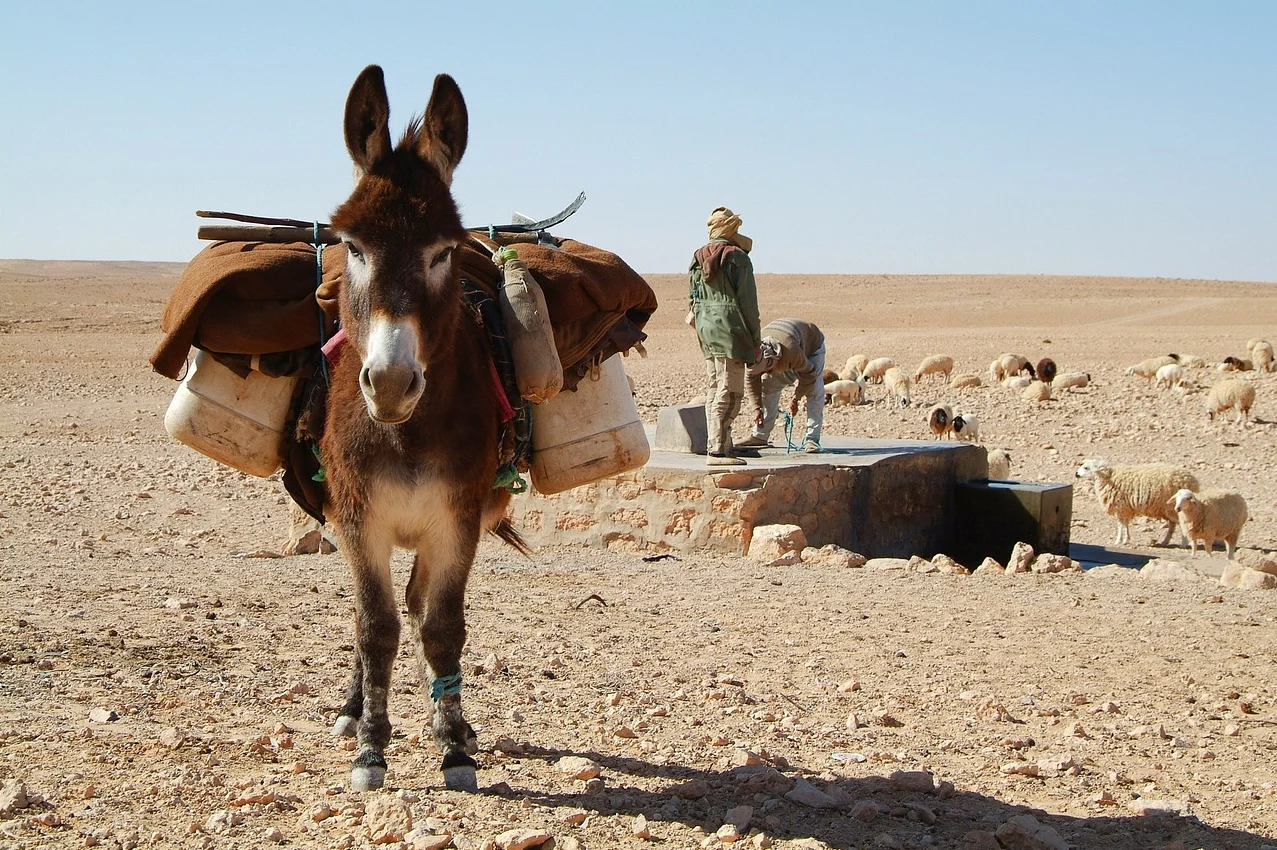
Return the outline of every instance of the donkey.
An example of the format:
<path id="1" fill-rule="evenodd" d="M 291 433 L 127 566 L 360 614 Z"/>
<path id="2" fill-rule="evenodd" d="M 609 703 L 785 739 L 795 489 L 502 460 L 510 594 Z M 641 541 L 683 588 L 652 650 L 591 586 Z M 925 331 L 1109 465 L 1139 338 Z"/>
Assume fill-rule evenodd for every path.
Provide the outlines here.
<path id="1" fill-rule="evenodd" d="M 369 66 L 355 80 L 345 107 L 344 136 L 358 180 L 352 193 L 334 212 L 331 225 L 348 248 L 347 269 L 340 297 L 340 317 L 349 342 L 332 372 L 322 453 L 327 483 L 327 509 L 352 572 L 356 599 L 356 653 L 348 697 L 333 732 L 359 738 L 349 784 L 354 791 L 381 788 L 387 769 L 384 752 L 392 731 L 386 702 L 401 631 L 389 564 L 395 546 L 416 553 L 406 591 L 407 620 L 425 681 L 430 681 L 434 736 L 443 753 L 442 767 L 448 788 L 477 791 L 475 734 L 462 713 L 460 657 L 465 640 L 464 593 L 481 533 L 487 530 L 522 550 L 523 541 L 504 516 L 511 494 L 493 486 L 498 466 L 499 406 L 486 333 L 465 302 L 453 250 L 467 237 L 450 190 L 453 172 L 468 145 L 468 113 L 459 88 L 451 76 L 437 75 L 424 117 L 413 119 L 393 149 L 388 127 L 389 105 L 381 67 Z"/>

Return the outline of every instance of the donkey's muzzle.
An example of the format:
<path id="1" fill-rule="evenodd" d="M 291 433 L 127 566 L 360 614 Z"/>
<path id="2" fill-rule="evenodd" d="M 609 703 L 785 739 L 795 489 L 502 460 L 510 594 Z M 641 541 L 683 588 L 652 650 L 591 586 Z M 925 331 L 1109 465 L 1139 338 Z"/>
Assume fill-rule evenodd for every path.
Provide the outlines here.
<path id="1" fill-rule="evenodd" d="M 388 424 L 397 424 L 409 418 L 424 389 L 425 383 L 423 371 L 412 363 L 390 363 L 365 366 L 360 373 L 360 387 L 370 414 L 377 421 Z"/>

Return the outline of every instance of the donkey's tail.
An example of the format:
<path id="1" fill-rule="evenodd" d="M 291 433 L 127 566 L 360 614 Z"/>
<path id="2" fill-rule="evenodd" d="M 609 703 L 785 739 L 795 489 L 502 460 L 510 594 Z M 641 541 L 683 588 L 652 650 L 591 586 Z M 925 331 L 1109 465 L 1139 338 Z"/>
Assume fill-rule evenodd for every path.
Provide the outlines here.
<path id="1" fill-rule="evenodd" d="M 531 547 L 508 518 L 503 518 L 489 532 L 515 549 L 521 554 L 527 557 L 531 557 L 532 551 Z"/>

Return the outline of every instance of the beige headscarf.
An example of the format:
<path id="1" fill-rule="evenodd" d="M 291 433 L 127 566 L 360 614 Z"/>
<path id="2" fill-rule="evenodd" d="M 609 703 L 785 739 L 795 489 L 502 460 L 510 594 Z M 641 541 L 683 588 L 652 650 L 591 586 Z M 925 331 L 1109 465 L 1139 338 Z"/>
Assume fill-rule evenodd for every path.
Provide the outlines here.
<path id="1" fill-rule="evenodd" d="M 750 252 L 752 248 L 752 239 L 738 232 L 742 222 L 740 216 L 735 214 L 728 208 L 720 206 L 714 209 L 707 221 L 710 239 L 724 239 L 736 245 L 745 251 Z"/>

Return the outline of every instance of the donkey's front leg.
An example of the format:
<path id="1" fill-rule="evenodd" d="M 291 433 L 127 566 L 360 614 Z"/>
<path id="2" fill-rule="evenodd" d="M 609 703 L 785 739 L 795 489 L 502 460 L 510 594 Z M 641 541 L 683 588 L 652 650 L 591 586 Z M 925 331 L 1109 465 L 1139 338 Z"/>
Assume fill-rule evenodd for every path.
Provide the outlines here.
<path id="1" fill-rule="evenodd" d="M 343 529 L 342 543 L 351 567 L 356 598 L 356 674 L 362 673 L 362 709 L 358 726 L 358 751 L 352 766 L 350 783 L 352 790 L 362 791 L 380 788 L 384 783 L 387 765 L 383 754 L 391 733 L 387 702 L 392 669 L 399 645 L 400 623 L 395 603 L 390 570 L 391 544 L 368 540 L 363 529 Z M 356 685 L 352 682 L 350 703 L 358 694 Z M 349 703 L 343 714 L 355 708 Z"/>
<path id="2" fill-rule="evenodd" d="M 418 551 L 407 590 L 409 624 L 422 668 L 423 680 L 429 683 L 434 711 L 432 724 L 435 739 L 443 754 L 442 766 L 446 787 L 453 790 L 477 791 L 477 764 L 471 755 L 478 751 L 474 730 L 464 718 L 461 703 L 461 675 L 460 660 L 466 637 L 464 597 L 469 571 L 477 548 L 478 522 L 468 533 L 462 528 L 432 549 Z"/>
<path id="3" fill-rule="evenodd" d="M 363 707 L 363 669 L 357 648 L 354 655 L 353 672 L 345 703 L 339 712 L 331 733 L 336 736 L 353 737 L 357 735 L 359 721 L 362 715 Z"/>

